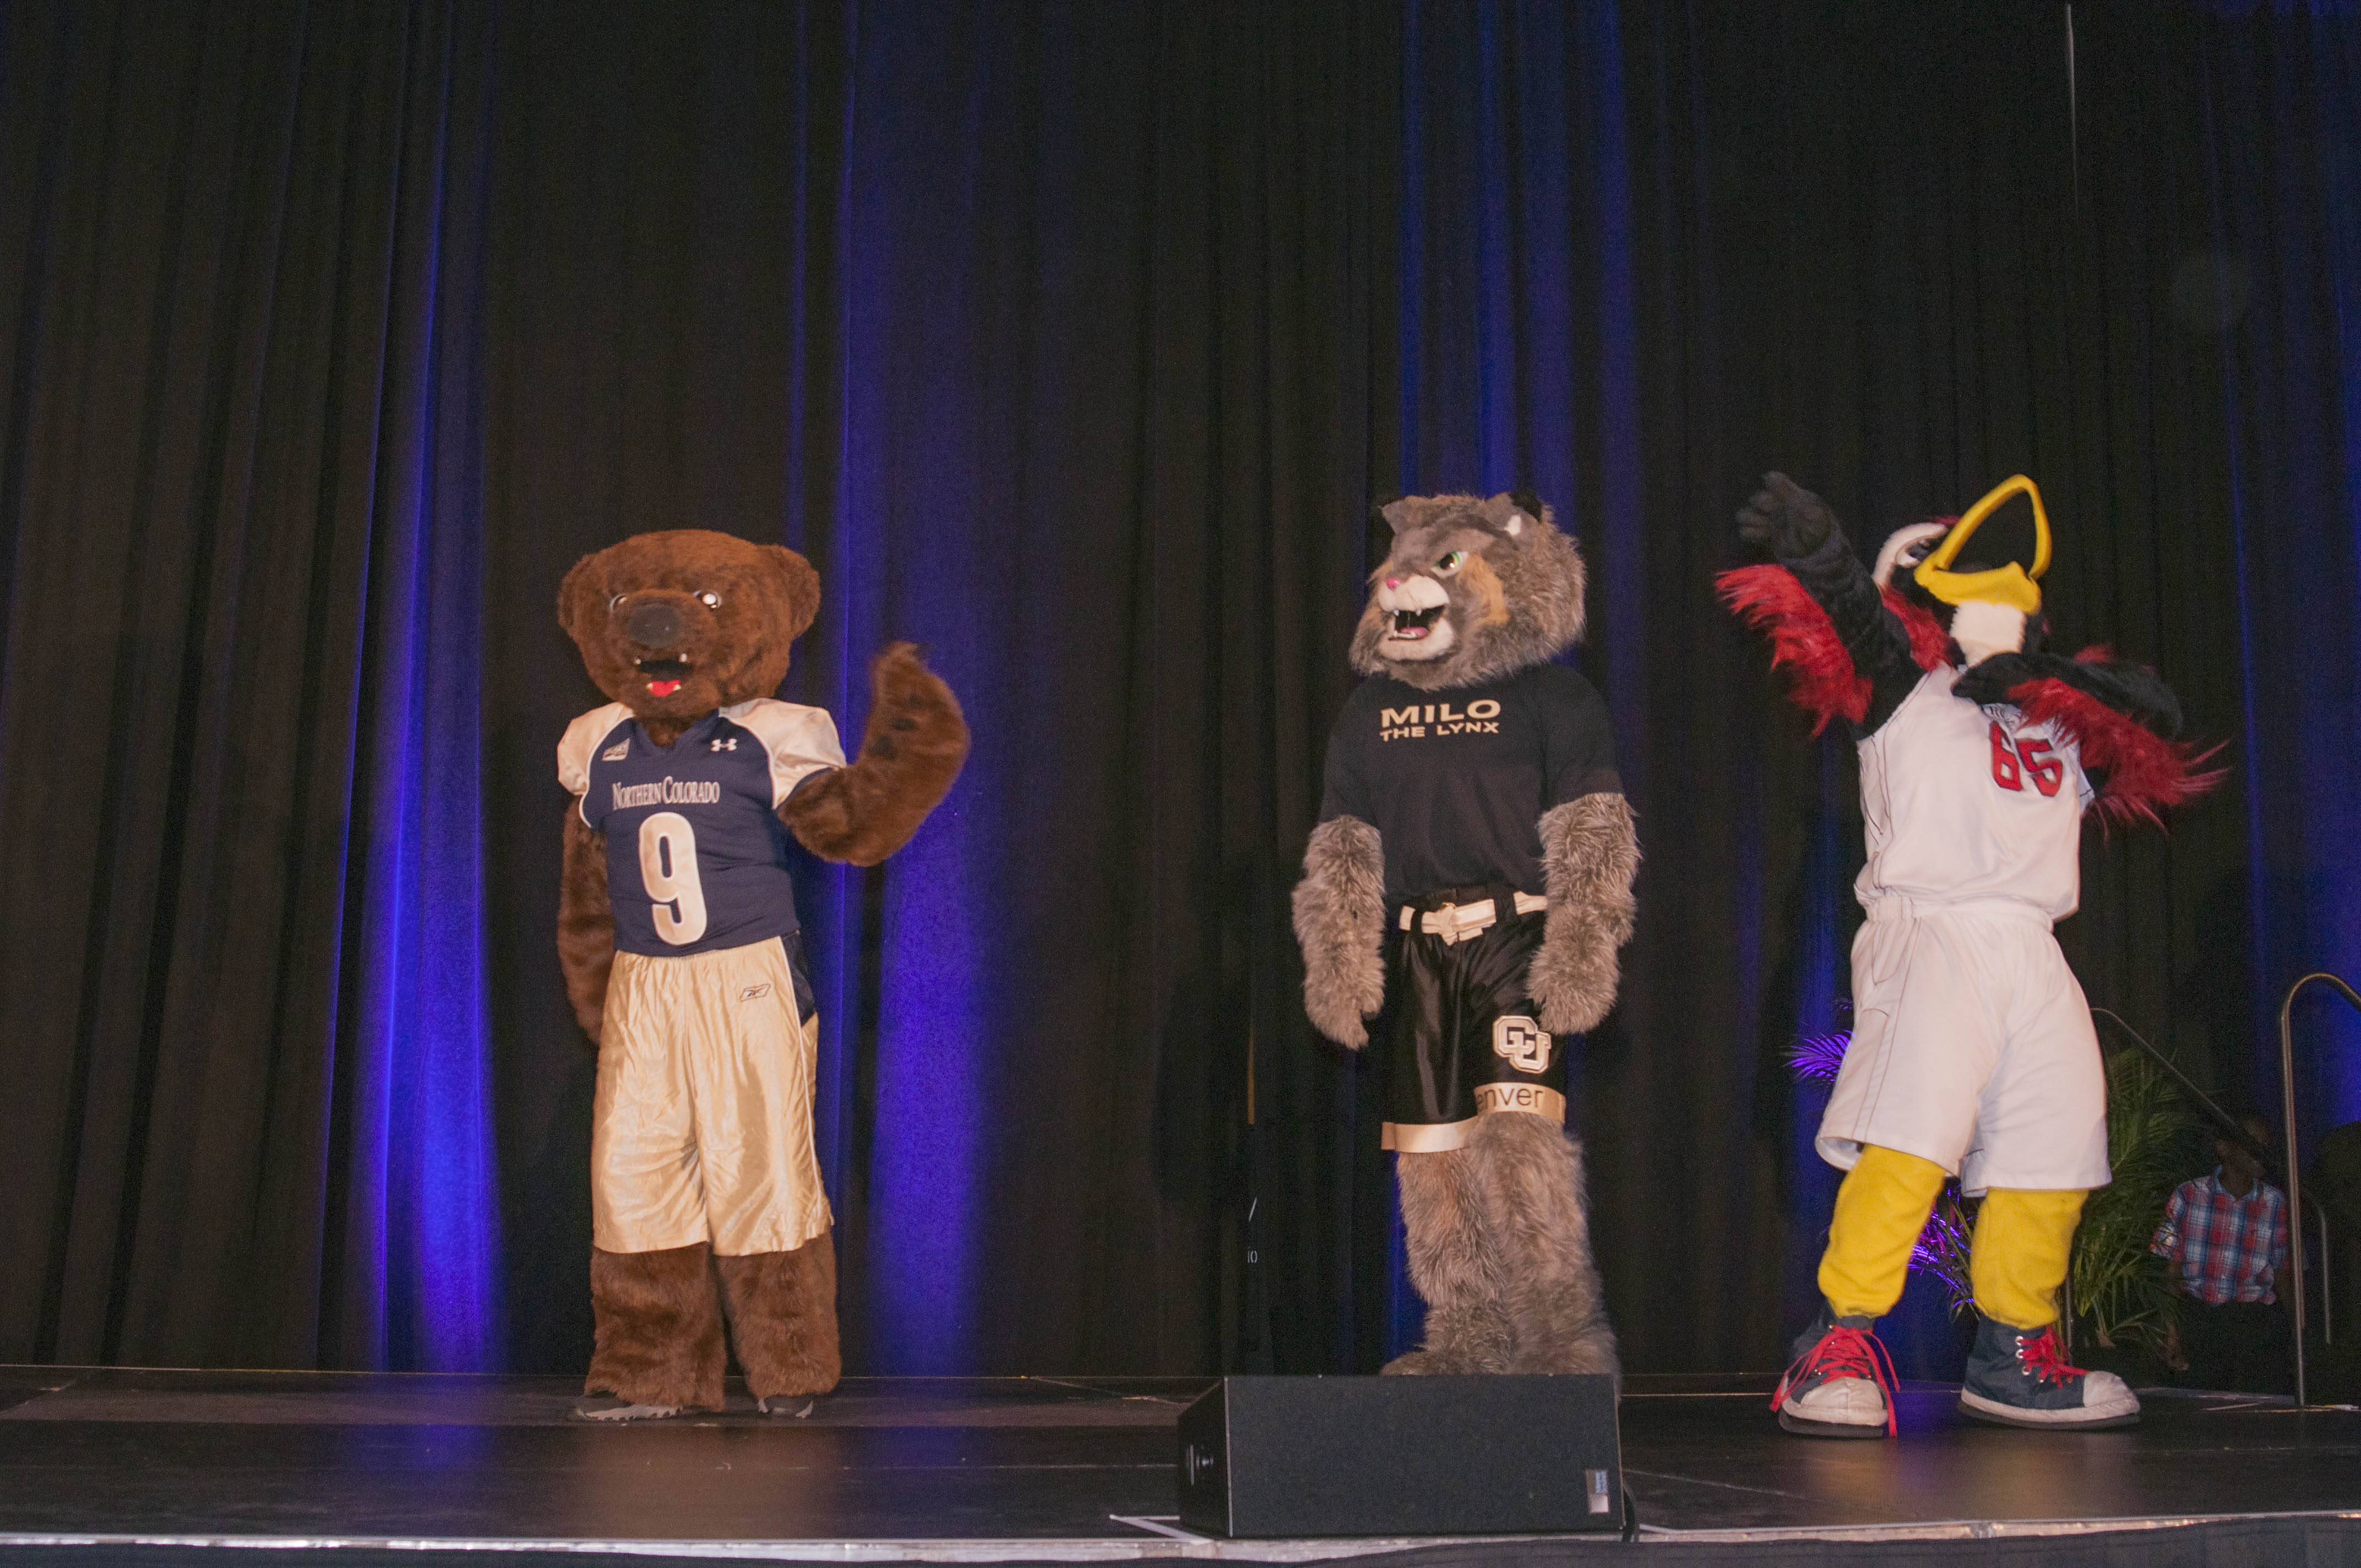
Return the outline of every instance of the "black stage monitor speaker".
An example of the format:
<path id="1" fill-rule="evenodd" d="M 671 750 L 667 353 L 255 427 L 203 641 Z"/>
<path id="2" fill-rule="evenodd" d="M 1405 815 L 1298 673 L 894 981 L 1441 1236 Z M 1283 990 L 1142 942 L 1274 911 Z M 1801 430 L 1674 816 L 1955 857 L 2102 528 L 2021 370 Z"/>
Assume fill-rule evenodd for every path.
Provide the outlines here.
<path id="1" fill-rule="evenodd" d="M 1231 1537 L 1521 1534 L 1620 1529 L 1621 1487 L 1614 1379 L 1609 1376 L 1233 1376 L 1186 1409 L 1179 1422 L 1180 1521 L 1191 1530 Z"/>

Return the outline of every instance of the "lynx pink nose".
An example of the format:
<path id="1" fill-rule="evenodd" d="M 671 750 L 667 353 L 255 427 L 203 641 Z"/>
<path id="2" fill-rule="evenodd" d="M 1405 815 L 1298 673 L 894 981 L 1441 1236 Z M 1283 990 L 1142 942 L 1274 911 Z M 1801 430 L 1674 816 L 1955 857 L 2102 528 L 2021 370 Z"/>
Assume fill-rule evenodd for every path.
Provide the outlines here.
<path id="1" fill-rule="evenodd" d="M 1400 587 L 1401 580 L 1397 577 L 1389 577 L 1384 584 L 1389 588 L 1397 588 Z"/>

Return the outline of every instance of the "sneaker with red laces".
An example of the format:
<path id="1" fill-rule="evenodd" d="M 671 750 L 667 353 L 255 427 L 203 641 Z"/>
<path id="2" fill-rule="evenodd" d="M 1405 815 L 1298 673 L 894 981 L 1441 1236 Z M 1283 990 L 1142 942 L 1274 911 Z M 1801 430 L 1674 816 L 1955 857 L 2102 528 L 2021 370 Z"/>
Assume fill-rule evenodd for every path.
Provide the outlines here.
<path id="1" fill-rule="evenodd" d="M 1976 1343 L 1969 1360 L 1959 1407 L 1962 1414 L 1991 1422 L 2023 1427 L 2088 1430 L 2132 1425 L 2139 1420 L 2140 1402 L 2120 1377 L 2103 1371 L 2088 1371 L 2065 1363 L 2052 1324 L 2037 1331 L 2019 1330 L 1984 1317 L 1979 1323 Z"/>
<path id="2" fill-rule="evenodd" d="M 1866 1316 L 1838 1317 L 1825 1301 L 1814 1321 L 1794 1343 L 1793 1360 L 1771 1401 L 1783 1428 L 1795 1433 L 1825 1437 L 1868 1438 L 1893 1435 L 1896 1430 L 1890 1396 L 1895 1383 L 1890 1361 L 1871 1328 L 1875 1319 Z"/>

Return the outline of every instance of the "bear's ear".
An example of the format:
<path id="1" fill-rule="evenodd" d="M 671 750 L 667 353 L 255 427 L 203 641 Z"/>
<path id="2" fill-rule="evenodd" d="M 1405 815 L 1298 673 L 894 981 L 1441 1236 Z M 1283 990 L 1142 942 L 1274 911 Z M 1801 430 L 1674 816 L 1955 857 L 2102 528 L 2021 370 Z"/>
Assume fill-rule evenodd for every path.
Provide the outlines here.
<path id="1" fill-rule="evenodd" d="M 784 546 L 764 546 L 763 557 L 777 576 L 787 620 L 786 640 L 790 642 L 807 630 L 816 618 L 821 595 L 818 573 L 802 555 Z"/>
<path id="2" fill-rule="evenodd" d="M 602 597 L 603 574 L 597 565 L 601 552 L 581 557 L 562 581 L 558 594 L 558 618 L 562 628 L 578 646 L 583 644 L 586 633 L 596 625 L 597 601 Z"/>

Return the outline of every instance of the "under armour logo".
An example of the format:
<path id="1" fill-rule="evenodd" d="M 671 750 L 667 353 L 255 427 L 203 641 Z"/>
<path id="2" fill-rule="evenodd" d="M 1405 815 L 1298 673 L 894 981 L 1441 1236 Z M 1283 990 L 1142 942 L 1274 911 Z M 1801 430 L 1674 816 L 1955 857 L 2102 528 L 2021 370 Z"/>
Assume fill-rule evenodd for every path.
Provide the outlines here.
<path id="1" fill-rule="evenodd" d="M 1547 1070 L 1552 1046 L 1552 1036 L 1542 1030 L 1533 1019 L 1520 1015 L 1509 1015 L 1497 1018 L 1493 1027 L 1493 1048 L 1496 1054 L 1521 1071 L 1537 1074 Z"/>
<path id="2" fill-rule="evenodd" d="M 738 746 L 738 739 L 734 738 L 716 739 L 710 742 L 710 750 L 717 752 L 726 751 L 734 751 Z"/>
<path id="3" fill-rule="evenodd" d="M 627 740 L 606 750 L 601 755 L 601 760 L 609 762 L 617 762 L 626 760 L 630 750 L 630 743 Z"/>

